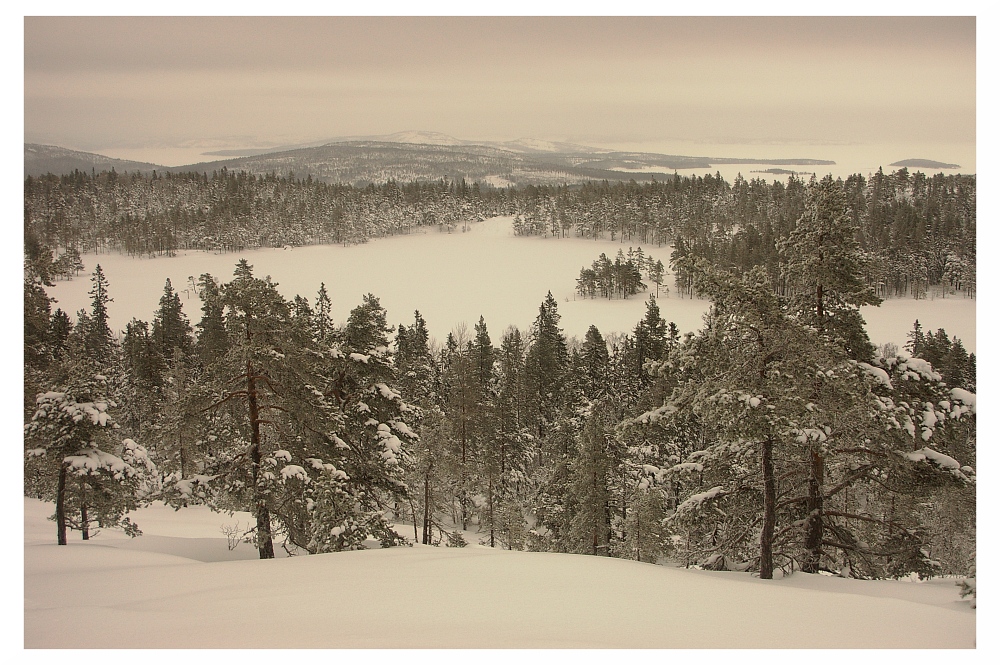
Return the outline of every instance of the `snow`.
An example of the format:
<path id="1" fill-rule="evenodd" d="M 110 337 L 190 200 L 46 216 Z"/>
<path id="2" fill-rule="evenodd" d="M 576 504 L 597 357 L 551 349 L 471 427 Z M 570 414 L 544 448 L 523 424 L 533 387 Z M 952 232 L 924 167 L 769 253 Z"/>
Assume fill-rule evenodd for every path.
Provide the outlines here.
<path id="1" fill-rule="evenodd" d="M 889 376 L 887 372 L 881 368 L 873 366 L 867 363 L 859 362 L 858 365 L 862 368 L 864 372 L 875 378 L 876 381 L 881 384 L 890 389 L 893 387 Z"/>
<path id="2" fill-rule="evenodd" d="M 117 254 L 83 255 L 88 274 L 99 262 L 110 283 L 109 322 L 113 330 L 122 330 L 133 316 L 151 322 L 167 277 L 178 287 L 185 313 L 193 324 L 200 319 L 201 301 L 192 290 L 179 287 L 206 272 L 227 282 L 240 258 L 246 258 L 260 277 L 271 274 L 285 298 L 301 295 L 313 301 L 322 281 L 328 287 L 334 320 L 342 324 L 367 292 L 376 295 L 387 310 L 389 325 L 412 324 L 414 309 L 422 312 L 432 336 L 441 342 L 456 325 L 464 322 L 470 327 L 483 315 L 495 341 L 509 324 L 527 330 L 537 315 L 539 305 L 550 290 L 557 300 L 565 334 L 582 339 L 592 323 L 604 334 L 630 332 L 645 313 L 648 291 L 626 300 L 582 299 L 574 292 L 581 267 L 589 266 L 602 252 L 614 257 L 618 250 L 641 246 L 646 253 L 668 264 L 671 248 L 631 240 L 619 241 L 566 238 L 514 237 L 511 228 L 512 217 L 499 217 L 471 224 L 468 232 L 443 233 L 432 227 L 413 234 L 376 239 L 362 245 L 271 248 L 224 254 L 184 250 L 174 257 L 132 258 Z M 942 327 L 962 340 L 968 352 L 975 351 L 975 300 L 958 297 L 888 300 L 879 308 L 862 308 L 873 343 L 891 342 L 902 348 L 916 318 L 927 332 Z M 700 329 L 709 302 L 661 292 L 658 302 L 663 319 L 675 322 L 683 333 Z M 85 273 L 70 281 L 60 281 L 48 291 L 59 301 L 54 305 L 73 315 L 81 308 L 90 309 L 90 280 Z M 673 285 L 669 275 L 664 284 Z"/>
<path id="3" fill-rule="evenodd" d="M 70 470 L 80 475 L 87 475 L 105 469 L 112 473 L 117 478 L 121 478 L 126 473 L 127 467 L 126 463 L 116 455 L 97 449 L 86 449 L 75 455 L 66 456 L 63 461 L 67 464 Z"/>
<path id="4" fill-rule="evenodd" d="M 879 307 L 866 306 L 861 308 L 861 314 L 866 322 L 866 328 L 873 343 L 879 345 L 890 342 L 902 349 L 908 340 L 907 334 L 912 331 L 914 321 L 919 320 L 924 332 L 935 332 L 940 328 L 945 329 L 949 336 L 959 338 L 967 352 L 976 352 L 976 300 L 955 295 L 944 298 L 925 299 L 901 298 L 886 299 Z"/>
<path id="5" fill-rule="evenodd" d="M 306 483 L 310 480 L 308 475 L 304 468 L 298 465 L 286 465 L 281 469 L 280 474 L 283 480 L 287 480 L 291 478 L 296 478 Z"/>
<path id="6" fill-rule="evenodd" d="M 957 470 L 962 467 L 955 459 L 926 447 L 921 450 L 907 453 L 905 456 L 912 461 L 919 461 L 926 459 L 933 461 L 944 469 L 952 469 Z"/>
<path id="7" fill-rule="evenodd" d="M 963 402 L 972 413 L 976 413 L 976 395 L 966 390 L 959 388 L 953 388 L 950 393 L 953 400 Z"/>
<path id="8" fill-rule="evenodd" d="M 244 543 L 229 551 L 223 526 L 242 532 L 252 521 L 248 512 L 227 516 L 196 506 L 176 512 L 158 504 L 132 514 L 144 535 L 132 540 L 117 531 L 103 530 L 87 542 L 71 538 L 69 547 L 56 546 L 51 504 L 24 499 L 24 648 L 426 648 L 974 648 L 976 615 L 950 578 L 923 582 L 873 582 L 801 574 L 766 582 L 744 573 L 695 571 L 600 557 L 496 550 L 476 544 L 482 534 L 463 533 L 470 545 L 460 549 L 417 546 L 285 558 L 280 546 L 275 561 L 257 561 L 257 551 Z M 412 534 L 412 525 L 397 530 Z"/>
<path id="9" fill-rule="evenodd" d="M 724 492 L 722 486 L 715 486 L 704 492 L 694 494 L 677 506 L 676 512 L 678 515 L 699 509 L 704 502 L 709 501 L 717 497 Z"/>

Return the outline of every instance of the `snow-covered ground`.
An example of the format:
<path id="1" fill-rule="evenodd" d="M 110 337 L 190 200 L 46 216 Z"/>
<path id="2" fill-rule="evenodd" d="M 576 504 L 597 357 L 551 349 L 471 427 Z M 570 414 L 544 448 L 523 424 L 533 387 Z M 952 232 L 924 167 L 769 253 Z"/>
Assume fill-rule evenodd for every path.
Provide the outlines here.
<path id="1" fill-rule="evenodd" d="M 288 299 L 297 294 L 313 300 L 323 281 L 331 296 L 334 318 L 342 322 L 368 291 L 376 295 L 388 312 L 389 324 L 412 323 L 414 309 L 420 309 L 432 335 L 440 341 L 458 324 L 465 322 L 470 330 L 482 314 L 496 344 L 508 324 L 527 329 L 537 316 L 539 306 L 549 289 L 557 299 L 565 333 L 582 339 L 589 325 L 595 324 L 605 336 L 614 332 L 630 332 L 645 313 L 646 293 L 626 300 L 577 299 L 574 285 L 581 268 L 590 265 L 602 251 L 613 259 L 619 248 L 626 250 L 639 243 L 513 236 L 510 218 L 502 217 L 471 225 L 469 232 L 442 233 L 430 228 L 419 234 L 382 238 L 357 246 L 314 246 L 217 254 L 191 250 L 170 258 L 136 259 L 117 254 L 84 255 L 88 274 L 99 262 L 110 282 L 110 324 L 119 331 L 134 317 L 151 321 L 167 277 L 180 292 L 185 311 L 193 323 L 200 319 L 200 301 L 195 293 L 185 290 L 189 278 L 208 272 L 228 282 L 240 257 L 248 259 L 258 276 L 270 274 Z M 958 296 L 932 300 L 888 300 L 882 307 L 863 310 L 873 343 L 892 342 L 902 347 L 915 319 L 920 319 L 925 331 L 943 328 L 962 339 L 968 351 L 976 349 L 975 323 L 976 301 Z M 663 318 L 676 323 L 683 332 L 698 330 L 708 302 L 681 298 L 672 293 L 658 299 Z M 50 292 L 70 315 L 82 308 L 89 308 L 90 277 L 83 273 L 71 281 L 59 281 Z M 643 245 L 644 252 L 668 264 L 671 248 Z M 672 286 L 672 275 L 664 281 Z"/>
<path id="2" fill-rule="evenodd" d="M 415 546 L 259 561 L 248 544 L 229 551 L 222 526 L 249 520 L 249 514 L 228 517 L 197 506 L 178 511 L 156 504 L 133 515 L 145 535 L 133 539 L 107 529 L 85 543 L 72 531 L 69 547 L 56 546 L 51 504 L 24 499 L 24 647 L 29 648 L 361 648 L 504 648 L 970 648 L 976 644 L 975 612 L 959 596 L 953 579 L 917 582 L 869 582 L 800 574 L 765 582 L 747 574 L 696 571 L 590 556 L 502 551 L 473 544 L 461 549 Z"/>

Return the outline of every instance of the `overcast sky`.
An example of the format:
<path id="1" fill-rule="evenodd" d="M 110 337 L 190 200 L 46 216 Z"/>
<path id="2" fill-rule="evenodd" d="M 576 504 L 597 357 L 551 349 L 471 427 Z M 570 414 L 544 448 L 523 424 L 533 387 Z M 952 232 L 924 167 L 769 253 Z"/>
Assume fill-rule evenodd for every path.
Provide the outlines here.
<path id="1" fill-rule="evenodd" d="M 193 142 L 222 147 L 284 144 L 350 135 L 386 134 L 410 129 L 436 131 L 467 139 L 543 138 L 605 144 L 654 144 L 677 138 L 693 141 L 904 142 L 917 135 L 926 142 L 975 142 L 975 18 L 25 18 L 25 140 L 90 150 Z"/>

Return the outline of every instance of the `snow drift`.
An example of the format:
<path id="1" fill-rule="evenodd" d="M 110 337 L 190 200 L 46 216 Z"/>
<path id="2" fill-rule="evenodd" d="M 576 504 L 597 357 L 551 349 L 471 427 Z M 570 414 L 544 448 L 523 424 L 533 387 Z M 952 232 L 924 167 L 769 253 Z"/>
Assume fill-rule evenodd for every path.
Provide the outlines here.
<path id="1" fill-rule="evenodd" d="M 971 648 L 975 642 L 975 613 L 959 595 L 953 579 L 924 582 L 871 582 L 798 574 L 782 580 L 763 581 L 746 574 L 688 570 L 590 556 L 502 551 L 475 545 L 460 549 L 419 546 L 258 560 L 254 548 L 243 544 L 230 552 L 222 526 L 249 522 L 249 514 L 220 515 L 199 507 L 176 511 L 158 504 L 133 514 L 145 535 L 132 539 L 107 529 L 88 542 L 73 539 L 67 547 L 55 546 L 51 504 L 25 498 L 25 648 L 357 648 L 461 647 L 466 648 L 848 648 Z"/>

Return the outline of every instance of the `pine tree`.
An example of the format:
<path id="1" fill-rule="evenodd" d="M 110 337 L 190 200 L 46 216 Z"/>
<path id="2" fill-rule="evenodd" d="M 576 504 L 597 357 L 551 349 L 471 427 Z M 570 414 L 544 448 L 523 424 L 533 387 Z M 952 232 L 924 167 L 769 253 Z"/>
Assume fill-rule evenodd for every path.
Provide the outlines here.
<path id="1" fill-rule="evenodd" d="M 66 384 L 36 396 L 36 412 L 24 427 L 26 452 L 25 467 L 26 491 L 39 498 L 56 502 L 57 544 L 67 545 L 67 526 L 74 524 L 89 538 L 89 525 L 95 520 L 102 527 L 121 526 L 132 536 L 139 533 L 127 518 L 127 513 L 136 508 L 155 477 L 156 469 L 143 447 L 129 439 L 119 440 L 111 434 L 117 427 L 112 413 L 116 406 L 108 396 L 106 377 L 92 373 L 93 365 L 88 358 L 74 364 Z"/>
<path id="2" fill-rule="evenodd" d="M 713 306 L 703 331 L 671 354 L 670 363 L 684 379 L 667 404 L 636 419 L 672 429 L 680 462 L 661 472 L 666 481 L 679 483 L 683 498 L 669 522 L 691 543 L 686 551 L 709 565 L 755 567 L 767 578 L 780 559 L 807 572 L 830 570 L 871 577 L 925 566 L 916 511 L 878 513 L 898 502 L 933 465 L 963 484 L 973 472 L 938 447 L 917 448 L 911 437 L 918 433 L 924 442 L 946 430 L 941 424 L 951 419 L 933 405 L 960 403 L 952 417 L 961 421 L 974 395 L 941 392 L 940 378 L 925 361 L 894 359 L 880 367 L 854 361 L 841 347 L 787 312 L 770 290 L 768 277 L 759 269 L 740 277 L 713 270 L 701 261 L 694 273 L 700 292 L 712 294 Z M 865 514 L 849 505 L 860 490 Z M 895 570 L 873 560 L 879 556 L 897 562 Z M 759 543 L 749 540 L 759 525 Z M 755 510 L 752 496 L 760 496 Z"/>
<path id="3" fill-rule="evenodd" d="M 134 318 L 127 324 L 121 346 L 123 370 L 126 375 L 121 378 L 124 385 L 119 392 L 119 405 L 123 412 L 122 425 L 139 440 L 146 440 L 146 432 L 156 421 L 166 365 L 160 351 L 160 347 L 153 338 L 146 322 Z"/>
<path id="4" fill-rule="evenodd" d="M 529 407 L 525 379 L 525 350 L 520 331 L 515 327 L 510 327 L 504 332 L 498 352 L 496 393 L 494 399 L 497 433 L 497 457 L 499 464 L 499 486 L 497 494 L 496 523 L 496 538 L 509 549 L 519 549 L 523 547 L 526 529 L 524 518 L 524 508 L 519 498 L 527 483 L 526 471 L 531 453 L 532 436 L 528 422 Z"/>
<path id="5" fill-rule="evenodd" d="M 422 406 L 430 406 L 436 395 L 435 381 L 437 371 L 429 347 L 429 335 L 425 321 L 419 311 L 414 311 L 414 324 L 407 328 L 400 323 L 396 339 L 397 350 L 395 359 L 398 379 L 403 393 L 409 401 Z"/>
<path id="6" fill-rule="evenodd" d="M 633 334 L 636 342 L 636 365 L 635 370 L 637 379 L 643 387 L 650 382 L 650 377 L 643 367 L 646 360 L 660 360 L 665 353 L 667 341 L 667 324 L 660 316 L 655 297 L 651 296 L 646 305 L 646 314 L 644 318 L 636 327 Z"/>
<path id="7" fill-rule="evenodd" d="M 57 308 L 50 319 L 49 332 L 49 344 L 54 353 L 65 351 L 66 344 L 72 329 L 72 325 L 68 315 L 61 308 Z"/>
<path id="8" fill-rule="evenodd" d="M 30 263 L 26 262 L 24 278 L 24 309 L 23 313 L 24 325 L 24 363 L 27 368 L 43 369 L 49 362 L 51 353 L 50 338 L 51 305 L 53 299 L 49 297 L 44 287 L 46 283 Z"/>
<path id="9" fill-rule="evenodd" d="M 878 305 L 881 301 L 864 281 L 861 255 L 857 239 L 858 227 L 847 214 L 847 203 L 842 184 L 828 177 L 810 184 L 807 192 L 805 211 L 788 237 L 778 245 L 782 263 L 782 276 L 792 296 L 793 302 L 801 317 L 846 348 L 857 361 L 868 361 L 874 353 L 858 309 L 864 305 Z"/>
<path id="10" fill-rule="evenodd" d="M 479 523 L 488 529 L 487 541 L 492 548 L 497 545 L 504 483 L 501 477 L 505 466 L 505 444 L 495 425 L 495 413 L 497 393 L 495 370 L 495 351 L 484 319 L 482 315 L 475 327 L 475 337 L 470 348 L 474 381 L 477 391 L 472 421 L 472 429 L 477 440 L 475 448 L 478 471 L 478 482 L 473 484 L 479 494 L 485 498 L 485 505 L 481 505 Z"/>

